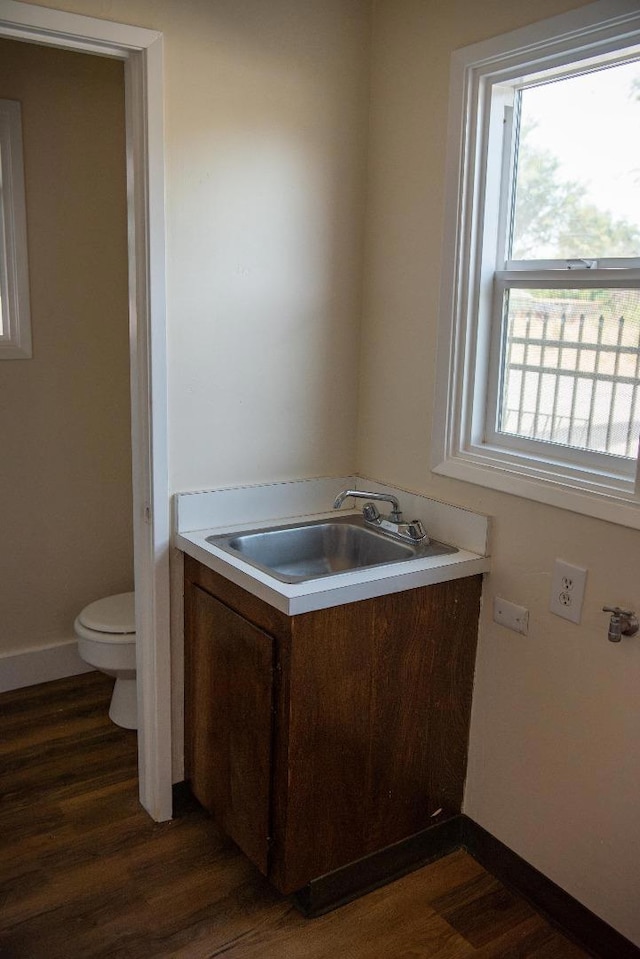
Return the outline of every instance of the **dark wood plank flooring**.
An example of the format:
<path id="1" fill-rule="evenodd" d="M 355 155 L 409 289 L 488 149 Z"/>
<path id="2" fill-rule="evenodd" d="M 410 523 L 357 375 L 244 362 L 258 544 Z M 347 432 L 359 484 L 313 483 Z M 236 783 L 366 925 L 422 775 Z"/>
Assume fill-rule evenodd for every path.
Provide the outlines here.
<path id="1" fill-rule="evenodd" d="M 206 813 L 194 804 L 185 807 L 171 823 L 154 824 L 137 803 L 136 734 L 115 727 L 106 716 L 112 682 L 96 672 L 0 695 L 0 958 L 5 959 L 130 959 L 314 959 L 529 959 L 579 959 L 586 955 L 479 866 L 462 850 L 318 919 L 305 920 L 220 833 Z"/>

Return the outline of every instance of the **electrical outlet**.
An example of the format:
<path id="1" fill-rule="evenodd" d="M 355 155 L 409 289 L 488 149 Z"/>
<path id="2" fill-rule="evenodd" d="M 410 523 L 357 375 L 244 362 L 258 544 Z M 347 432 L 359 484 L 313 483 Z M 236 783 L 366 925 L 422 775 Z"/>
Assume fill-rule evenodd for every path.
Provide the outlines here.
<path id="1" fill-rule="evenodd" d="M 550 612 L 577 624 L 580 623 L 585 590 L 587 573 L 586 569 L 565 562 L 556 558 L 552 579 L 550 603 Z"/>
<path id="2" fill-rule="evenodd" d="M 529 611 L 525 608 L 512 603 L 496 596 L 494 598 L 493 617 L 495 622 L 507 628 L 515 631 L 524 635 L 528 635 L 528 621 Z"/>

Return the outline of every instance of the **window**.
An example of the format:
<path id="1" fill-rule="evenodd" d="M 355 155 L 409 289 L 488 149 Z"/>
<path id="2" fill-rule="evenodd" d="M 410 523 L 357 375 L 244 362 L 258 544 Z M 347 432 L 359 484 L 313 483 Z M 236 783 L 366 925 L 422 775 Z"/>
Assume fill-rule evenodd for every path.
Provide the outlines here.
<path id="1" fill-rule="evenodd" d="M 640 431 L 640 12 L 635 2 L 602 2 L 457 52 L 453 56 L 444 268 L 442 286 L 433 469 L 437 472 L 639 527 L 637 480 Z"/>
<path id="2" fill-rule="evenodd" d="M 24 182 L 22 148 L 21 113 L 18 101 L 0 100 L 0 359 L 23 359 L 31 357 L 31 342 Z"/>

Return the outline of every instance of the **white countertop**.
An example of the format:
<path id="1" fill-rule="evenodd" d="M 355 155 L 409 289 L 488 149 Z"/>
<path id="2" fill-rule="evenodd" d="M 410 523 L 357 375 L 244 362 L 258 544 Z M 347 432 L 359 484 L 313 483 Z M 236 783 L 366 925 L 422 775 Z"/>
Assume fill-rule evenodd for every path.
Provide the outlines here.
<path id="1" fill-rule="evenodd" d="M 206 541 L 208 537 L 246 529 L 267 528 L 276 524 L 335 518 L 336 511 L 308 512 L 295 516 L 284 516 L 272 492 L 281 495 L 281 486 L 289 494 L 296 483 L 179 495 L 176 508 L 178 529 L 174 536 L 174 546 L 284 613 L 291 616 L 485 572 L 491 567 L 488 556 L 460 546 L 461 541 L 470 537 L 479 545 L 487 540 L 487 518 L 425 499 L 429 506 L 422 509 L 422 516 L 433 513 L 433 520 L 426 526 L 434 539 L 459 547 L 456 553 L 409 560 L 341 573 L 293 584 L 285 583 Z M 322 502 L 327 503 L 326 486 L 337 493 L 341 488 L 354 488 L 354 477 L 333 480 L 299 481 L 306 484 L 318 483 Z M 402 507 L 407 499 L 417 503 L 418 497 L 364 480 L 357 480 L 360 489 L 386 489 L 398 494 Z M 224 515 L 236 521 L 228 525 L 209 525 L 203 528 L 185 529 L 185 525 L 197 525 L 208 519 L 216 522 Z M 440 515 L 452 518 L 450 529 L 454 535 L 445 536 L 446 524 L 435 530 Z M 264 501 L 273 497 L 273 514 L 266 518 L 269 508 Z M 309 495 L 314 489 L 312 485 L 303 490 L 306 508 Z M 247 504 L 245 509 L 236 509 L 238 499 Z M 359 510 L 340 510 L 341 514 L 358 514 Z M 178 502 L 183 497 L 189 497 L 186 508 Z M 219 509 L 221 501 L 235 508 Z M 261 516 L 258 520 L 255 504 L 259 501 Z M 192 497 L 209 497 L 196 503 Z M 411 515 L 419 516 L 421 512 L 412 510 Z M 210 502 L 217 503 L 212 511 Z M 482 520 L 486 527 L 482 533 Z"/>

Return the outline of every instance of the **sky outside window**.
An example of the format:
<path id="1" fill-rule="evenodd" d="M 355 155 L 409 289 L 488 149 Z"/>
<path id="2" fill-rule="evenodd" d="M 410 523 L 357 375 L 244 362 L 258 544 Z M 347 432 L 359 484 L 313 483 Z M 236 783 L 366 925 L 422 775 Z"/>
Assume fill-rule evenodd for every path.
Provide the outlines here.
<path id="1" fill-rule="evenodd" d="M 520 136 L 517 169 L 514 232 L 512 259 L 547 259 L 581 257 L 640 256 L 640 61 L 625 64 L 521 90 Z"/>

